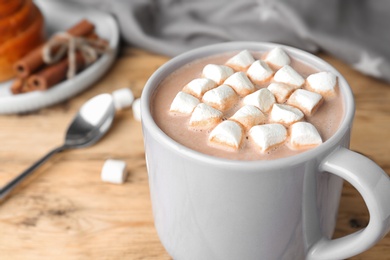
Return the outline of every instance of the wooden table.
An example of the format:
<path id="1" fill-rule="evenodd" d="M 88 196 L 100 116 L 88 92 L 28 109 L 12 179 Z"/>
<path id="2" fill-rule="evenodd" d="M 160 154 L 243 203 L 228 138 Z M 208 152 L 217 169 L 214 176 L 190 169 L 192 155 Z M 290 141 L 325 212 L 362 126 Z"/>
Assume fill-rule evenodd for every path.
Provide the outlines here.
<path id="1" fill-rule="evenodd" d="M 118 114 L 115 123 L 106 137 L 93 147 L 65 152 L 57 156 L 43 167 L 32 181 L 0 206 L 0 259 L 171 259 L 160 243 L 154 228 L 152 216 L 140 123 L 133 119 L 132 113 L 129 109 Z M 131 48 L 122 50 L 113 68 L 97 83 L 88 90 L 74 98 L 61 104 L 32 113 L 22 115 L 0 116 L 0 187 L 54 147 L 62 142 L 65 130 L 80 106 L 88 99 L 100 93 L 111 92 L 116 89 L 130 87 L 138 98 L 149 76 L 169 58 Z M 390 84 L 362 75 L 337 59 L 324 55 L 320 55 L 343 73 L 352 86 L 356 99 L 357 109 L 351 144 L 351 149 L 363 153 L 377 162 L 386 172 L 390 173 L 389 155 L 390 141 Z M 369 219 L 367 210 L 361 197 L 349 184 L 345 183 L 335 235 L 337 237 L 353 232 L 365 226 Z M 100 179 L 100 172 L 104 162 L 108 157 L 127 161 L 129 176 L 125 185 L 104 184 Z M 390 235 L 388 235 L 375 246 L 366 252 L 350 259 L 390 259 Z"/>

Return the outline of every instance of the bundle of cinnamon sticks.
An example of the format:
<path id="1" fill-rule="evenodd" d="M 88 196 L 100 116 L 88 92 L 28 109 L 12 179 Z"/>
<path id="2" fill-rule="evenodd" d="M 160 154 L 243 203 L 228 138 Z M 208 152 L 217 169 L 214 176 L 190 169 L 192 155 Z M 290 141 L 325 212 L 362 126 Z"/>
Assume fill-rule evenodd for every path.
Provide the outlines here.
<path id="1" fill-rule="evenodd" d="M 17 76 L 11 88 L 12 93 L 15 94 L 24 93 L 37 90 L 45 90 L 66 79 L 70 68 L 76 68 L 76 72 L 79 72 L 89 65 L 85 56 L 76 48 L 73 59 L 69 59 L 69 55 L 66 54 L 57 61 L 49 64 L 45 60 L 44 49 L 48 47 L 49 41 L 57 41 L 61 43 L 65 40 L 59 35 L 54 35 L 50 40 L 30 52 L 14 64 L 14 69 Z M 99 45 L 100 50 L 108 50 L 108 42 L 105 40 L 100 38 L 95 32 L 95 25 L 89 21 L 84 19 L 66 31 L 65 34 L 72 38 L 72 37 L 84 39 L 88 41 L 92 41 L 98 45 Z M 59 45 L 54 45 L 50 51 L 53 55 L 61 51 Z M 97 52 L 100 54 L 103 52 Z"/>

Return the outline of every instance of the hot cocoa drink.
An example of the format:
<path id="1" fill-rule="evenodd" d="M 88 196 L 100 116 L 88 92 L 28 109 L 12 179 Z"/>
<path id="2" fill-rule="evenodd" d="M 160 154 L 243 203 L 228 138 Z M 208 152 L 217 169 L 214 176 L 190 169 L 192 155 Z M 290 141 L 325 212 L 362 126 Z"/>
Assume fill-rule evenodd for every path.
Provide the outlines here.
<path id="1" fill-rule="evenodd" d="M 220 54 L 196 60 L 175 71 L 162 81 L 154 95 L 151 109 L 155 122 L 171 138 L 181 144 L 201 153 L 234 160 L 270 160 L 294 155 L 316 147 L 330 138 L 336 131 L 343 117 L 343 104 L 337 84 L 337 77 L 329 72 L 321 71 L 291 56 L 279 47 L 264 53 L 245 50 Z"/>

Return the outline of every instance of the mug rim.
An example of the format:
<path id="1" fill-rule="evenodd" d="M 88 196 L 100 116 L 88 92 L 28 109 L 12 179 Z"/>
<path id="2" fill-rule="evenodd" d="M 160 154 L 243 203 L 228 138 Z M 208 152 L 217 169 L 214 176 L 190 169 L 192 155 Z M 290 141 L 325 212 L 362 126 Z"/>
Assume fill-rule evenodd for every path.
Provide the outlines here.
<path id="1" fill-rule="evenodd" d="M 158 68 L 147 81 L 142 92 L 141 99 L 141 119 L 144 136 L 147 130 L 155 139 L 181 156 L 200 161 L 207 164 L 217 165 L 221 167 L 241 169 L 269 169 L 286 165 L 295 165 L 312 159 L 319 158 L 328 151 L 332 150 L 341 145 L 340 141 L 351 127 L 355 111 L 355 105 L 352 91 L 348 83 L 338 70 L 322 59 L 310 53 L 300 49 L 286 45 L 266 42 L 235 41 L 231 42 L 218 43 L 197 48 L 183 53 L 171 59 Z M 281 47 L 294 57 L 316 67 L 326 67 L 327 71 L 334 73 L 338 78 L 338 84 L 343 102 L 344 114 L 340 124 L 337 130 L 328 140 L 316 147 L 295 155 L 269 160 L 235 160 L 204 154 L 187 147 L 179 143 L 163 132 L 155 122 L 151 114 L 150 105 L 151 97 L 161 81 L 167 76 L 183 65 L 193 60 L 213 55 L 230 51 L 247 49 L 255 51 L 266 51 L 276 47 Z"/>

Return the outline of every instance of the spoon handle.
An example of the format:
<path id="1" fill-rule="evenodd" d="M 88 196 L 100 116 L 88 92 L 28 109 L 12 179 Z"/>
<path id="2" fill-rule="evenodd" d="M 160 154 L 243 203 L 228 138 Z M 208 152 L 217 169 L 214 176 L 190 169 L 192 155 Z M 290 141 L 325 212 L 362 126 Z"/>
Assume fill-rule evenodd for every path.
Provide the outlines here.
<path id="1" fill-rule="evenodd" d="M 68 148 L 64 145 L 54 149 L 32 165 L 30 167 L 20 174 L 13 179 L 7 184 L 2 188 L 0 190 L 0 203 L 4 201 L 17 186 L 28 177 L 38 168 L 43 164 L 55 154 L 67 149 Z"/>

